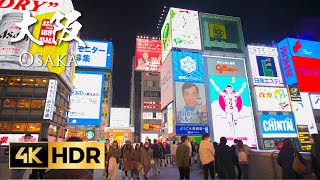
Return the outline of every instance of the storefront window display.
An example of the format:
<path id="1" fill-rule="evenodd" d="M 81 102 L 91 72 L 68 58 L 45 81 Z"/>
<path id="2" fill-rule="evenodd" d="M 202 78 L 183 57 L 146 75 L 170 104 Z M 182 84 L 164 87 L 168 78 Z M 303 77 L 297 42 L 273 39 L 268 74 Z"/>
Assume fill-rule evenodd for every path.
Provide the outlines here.
<path id="1" fill-rule="evenodd" d="M 40 132 L 41 124 L 42 123 L 20 123 L 16 122 L 18 123 L 0 123 L 0 131 L 4 131 L 21 132 Z"/>

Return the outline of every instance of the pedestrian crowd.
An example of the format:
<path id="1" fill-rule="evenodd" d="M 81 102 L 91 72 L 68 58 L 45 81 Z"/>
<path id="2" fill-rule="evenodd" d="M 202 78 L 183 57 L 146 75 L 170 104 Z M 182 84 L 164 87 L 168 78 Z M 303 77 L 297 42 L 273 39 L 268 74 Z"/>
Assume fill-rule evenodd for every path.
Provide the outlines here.
<path id="1" fill-rule="evenodd" d="M 190 179 L 191 167 L 197 164 L 203 171 L 203 179 L 214 179 L 217 177 L 220 179 L 249 179 L 248 171 L 250 162 L 250 155 L 252 152 L 249 146 L 243 143 L 243 141 L 235 139 L 234 143 L 231 147 L 227 145 L 227 138 L 221 137 L 219 143 L 210 141 L 210 137 L 207 133 L 202 135 L 202 140 L 199 144 L 190 142 L 188 136 L 181 136 L 181 142 L 177 144 L 174 140 L 172 143 L 160 142 L 154 138 L 153 142 L 149 139 L 144 143 L 133 144 L 128 140 L 121 148 L 116 140 L 111 143 L 107 138 L 105 145 L 105 159 L 106 167 L 103 175 L 108 179 L 115 180 L 119 171 L 121 172 L 123 179 L 148 179 L 160 175 L 160 167 L 176 167 L 179 172 L 180 179 Z M 304 174 L 308 172 L 306 161 L 302 157 L 296 149 L 294 142 L 287 138 L 282 141 L 282 146 L 277 158 L 277 164 L 281 167 L 283 179 L 302 179 Z M 44 172 L 46 170 L 33 170 L 29 177 L 31 179 L 93 179 L 94 170 L 71 170 L 55 169 Z M 311 150 L 312 174 L 315 178 L 320 179 L 320 138 L 318 134 L 313 134 L 310 136 Z M 13 169 L 11 179 L 22 179 L 26 170 Z M 73 142 L 78 142 L 83 140 L 77 137 L 71 137 L 66 141 Z M 30 142 L 31 134 L 26 134 L 24 138 L 25 142 Z M 45 137 L 42 141 L 48 141 Z"/>

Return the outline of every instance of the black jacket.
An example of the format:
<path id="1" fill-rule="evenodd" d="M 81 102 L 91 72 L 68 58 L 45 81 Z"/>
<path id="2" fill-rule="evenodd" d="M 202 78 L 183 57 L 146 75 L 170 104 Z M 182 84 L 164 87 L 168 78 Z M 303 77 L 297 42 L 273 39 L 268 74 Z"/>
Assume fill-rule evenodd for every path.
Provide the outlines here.
<path id="1" fill-rule="evenodd" d="M 282 169 L 282 179 L 298 179 L 302 178 L 302 176 L 297 174 L 292 168 L 292 166 L 294 158 L 295 149 L 281 149 L 278 156 L 277 161 L 277 162 Z M 302 163 L 306 163 L 305 162 L 299 152 L 297 152 L 298 157 Z"/>
<path id="2" fill-rule="evenodd" d="M 220 144 L 217 149 L 216 153 L 217 157 L 218 171 L 218 176 L 222 179 L 226 179 L 224 178 L 230 179 L 234 179 L 236 176 L 234 166 L 232 153 L 232 149 L 229 146 Z"/>

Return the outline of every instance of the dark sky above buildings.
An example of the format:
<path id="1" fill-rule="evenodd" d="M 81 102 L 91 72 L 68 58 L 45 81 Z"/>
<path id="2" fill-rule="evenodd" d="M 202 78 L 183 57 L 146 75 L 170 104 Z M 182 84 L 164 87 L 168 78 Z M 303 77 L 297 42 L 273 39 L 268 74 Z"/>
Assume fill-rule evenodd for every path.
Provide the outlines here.
<path id="1" fill-rule="evenodd" d="M 130 82 L 132 66 L 132 58 L 135 53 L 135 39 L 137 35 L 160 36 L 160 31 L 157 26 L 164 6 L 174 7 L 195 10 L 202 12 L 232 16 L 237 16 L 241 18 L 244 35 L 246 44 L 257 43 L 269 45 L 274 41 L 278 42 L 286 37 L 292 37 L 320 41 L 320 0 L 165 0 L 81 0 L 73 0 L 75 9 L 82 13 L 82 15 L 79 20 L 83 27 L 81 33 L 82 39 L 112 40 L 114 47 L 113 72 L 113 104 L 122 107 L 129 107 L 130 91 Z"/>

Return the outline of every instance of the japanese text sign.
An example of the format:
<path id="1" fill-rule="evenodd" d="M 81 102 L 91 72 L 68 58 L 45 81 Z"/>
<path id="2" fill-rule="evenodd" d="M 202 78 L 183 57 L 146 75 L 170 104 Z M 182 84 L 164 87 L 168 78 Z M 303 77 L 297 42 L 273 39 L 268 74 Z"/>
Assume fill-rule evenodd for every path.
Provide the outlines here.
<path id="1" fill-rule="evenodd" d="M 255 87 L 256 98 L 259 112 L 260 111 L 291 111 L 291 109 L 288 92 L 286 88 L 282 88 L 264 87 Z"/>
<path id="2" fill-rule="evenodd" d="M 53 119 L 53 115 L 55 104 L 56 95 L 57 91 L 58 81 L 53 79 L 50 79 L 47 93 L 47 97 L 46 99 L 44 112 L 43 119 L 47 119 L 51 120 Z"/>
<path id="3" fill-rule="evenodd" d="M 135 58 L 136 56 L 135 63 L 135 70 L 141 71 L 145 71 L 160 72 L 162 64 L 161 47 L 161 40 L 141 39 L 137 38 L 136 41 L 136 53 Z"/>
<path id="4" fill-rule="evenodd" d="M 248 47 L 248 51 L 250 62 L 250 64 L 252 75 L 254 85 L 261 86 L 283 86 L 282 74 L 281 71 L 278 58 L 278 53 L 277 48 L 267 47 L 257 46 L 253 46 L 249 45 Z"/>
<path id="5" fill-rule="evenodd" d="M 278 42 L 278 46 L 279 58 L 283 74 L 283 76 L 286 85 L 293 85 L 297 83 L 297 79 L 294 65 L 292 59 L 292 55 L 290 51 L 290 47 L 288 41 L 288 39 L 285 39 L 279 43 Z"/>
<path id="6" fill-rule="evenodd" d="M 77 54 L 76 56 L 77 64 L 79 67 L 90 68 L 95 68 L 106 69 L 110 70 L 111 69 L 112 49 L 112 43 L 110 42 L 96 41 L 85 41 L 86 46 L 85 47 L 78 45 L 77 46 L 76 50 Z"/>

